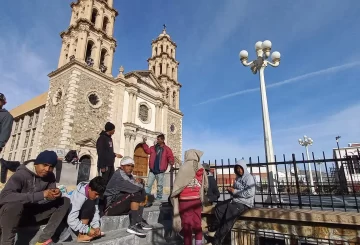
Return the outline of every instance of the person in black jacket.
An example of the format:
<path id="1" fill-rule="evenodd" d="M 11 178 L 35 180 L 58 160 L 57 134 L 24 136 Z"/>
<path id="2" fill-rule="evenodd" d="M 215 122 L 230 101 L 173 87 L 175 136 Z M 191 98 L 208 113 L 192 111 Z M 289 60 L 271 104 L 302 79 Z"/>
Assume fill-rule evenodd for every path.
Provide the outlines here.
<path id="1" fill-rule="evenodd" d="M 10 136 L 12 128 L 13 120 L 13 116 L 5 109 L 3 109 L 3 107 L 6 103 L 6 96 L 5 98 L 4 94 L 0 93 L 0 153 L 1 153 Z"/>
<path id="2" fill-rule="evenodd" d="M 107 122 L 105 126 L 105 131 L 101 132 L 96 144 L 96 146 L 98 157 L 98 161 L 97 166 L 102 176 L 105 180 L 106 183 L 108 183 L 115 171 L 114 164 L 116 156 L 118 158 L 122 158 L 121 154 L 114 153 L 113 144 L 113 142 L 111 137 L 115 132 L 115 125 L 109 122 Z"/>
<path id="3" fill-rule="evenodd" d="M 209 164 L 204 163 L 203 166 L 208 176 L 208 187 L 207 196 L 209 204 L 213 204 L 216 200 L 217 201 L 220 196 L 220 193 L 218 188 L 217 183 L 213 175 L 210 171 L 210 167 Z"/>

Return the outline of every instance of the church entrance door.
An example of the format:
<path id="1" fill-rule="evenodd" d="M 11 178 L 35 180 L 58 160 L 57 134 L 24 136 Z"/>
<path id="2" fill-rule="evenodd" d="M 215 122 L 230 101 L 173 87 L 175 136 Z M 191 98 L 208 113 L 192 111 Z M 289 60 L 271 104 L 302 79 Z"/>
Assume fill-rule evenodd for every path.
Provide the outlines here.
<path id="1" fill-rule="evenodd" d="M 91 160 L 89 156 L 83 156 L 80 160 L 80 162 L 78 168 L 78 173 L 77 184 L 81 183 L 79 182 L 84 182 L 89 181 L 90 175 L 91 164 Z"/>
<path id="2" fill-rule="evenodd" d="M 133 174 L 137 176 L 141 176 L 146 177 L 148 173 L 148 156 L 145 152 L 142 146 L 142 144 L 138 144 L 135 149 L 134 154 L 134 158 L 135 166 L 133 172 Z"/>

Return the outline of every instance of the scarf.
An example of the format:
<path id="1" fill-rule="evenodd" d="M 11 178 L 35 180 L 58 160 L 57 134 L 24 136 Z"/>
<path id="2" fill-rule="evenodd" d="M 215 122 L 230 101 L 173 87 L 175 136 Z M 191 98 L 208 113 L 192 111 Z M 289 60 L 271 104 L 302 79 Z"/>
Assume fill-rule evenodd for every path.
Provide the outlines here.
<path id="1" fill-rule="evenodd" d="M 180 232 L 182 228 L 181 225 L 181 220 L 179 210 L 179 195 L 183 190 L 195 177 L 198 170 L 204 168 L 200 163 L 200 159 L 203 154 L 203 152 L 193 149 L 191 149 L 185 152 L 185 159 L 183 164 L 180 168 L 176 176 L 173 187 L 173 191 L 171 195 L 171 202 L 173 206 L 173 213 L 174 211 L 173 220 L 173 228 L 176 232 Z M 207 175 L 205 170 L 202 177 L 202 183 L 200 191 L 200 198 L 203 203 L 204 201 L 208 187 L 208 180 Z"/>

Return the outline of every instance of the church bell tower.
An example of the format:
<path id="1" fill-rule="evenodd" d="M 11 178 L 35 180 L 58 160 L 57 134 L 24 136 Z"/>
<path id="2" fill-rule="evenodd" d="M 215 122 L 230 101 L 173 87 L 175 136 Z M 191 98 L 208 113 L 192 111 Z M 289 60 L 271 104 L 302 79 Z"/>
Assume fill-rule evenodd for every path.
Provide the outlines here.
<path id="1" fill-rule="evenodd" d="M 112 74 L 113 59 L 117 41 L 113 38 L 115 18 L 119 13 L 113 8 L 113 0 L 78 0 L 71 4 L 72 13 L 69 27 L 61 33 L 62 45 L 57 69 L 49 74 L 50 84 L 39 141 L 39 151 L 50 148 L 59 149 L 71 149 L 86 144 L 93 150 L 99 132 L 104 126 L 106 122 L 113 120 L 116 89 L 116 84 Z"/>
<path id="2" fill-rule="evenodd" d="M 119 13 L 113 8 L 113 0 L 77 0 L 77 2 L 71 4 L 72 12 L 69 28 L 60 34 L 62 40 L 62 44 L 58 66 L 60 68 L 72 60 L 75 59 L 86 64 L 94 69 L 111 76 L 114 55 L 116 44 L 116 40 L 113 38 L 115 18 Z"/>
<path id="3" fill-rule="evenodd" d="M 152 42 L 152 54 L 148 61 L 148 69 L 151 70 L 161 83 L 165 90 L 166 91 L 163 97 L 170 106 L 172 108 L 179 110 L 179 95 L 181 86 L 178 80 L 178 69 L 179 63 L 176 59 L 176 50 L 177 46 L 166 31 L 166 25 L 164 24 L 162 33 L 154 40 Z"/>

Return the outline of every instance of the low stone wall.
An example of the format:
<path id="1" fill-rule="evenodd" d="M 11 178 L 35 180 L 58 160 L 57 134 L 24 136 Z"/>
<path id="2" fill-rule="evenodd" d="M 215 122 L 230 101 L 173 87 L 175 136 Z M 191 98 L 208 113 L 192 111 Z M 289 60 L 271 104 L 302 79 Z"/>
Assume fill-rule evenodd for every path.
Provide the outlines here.
<path id="1" fill-rule="evenodd" d="M 306 242 L 309 244 L 347 244 L 351 245 L 360 244 L 360 214 L 352 212 L 344 212 L 286 209 L 256 208 L 250 210 L 243 214 L 235 224 L 232 230 L 231 235 L 232 245 L 249 245 L 262 244 L 261 239 L 268 238 L 284 240 L 284 244 L 300 244 Z M 203 231 L 207 231 L 206 226 L 210 223 L 213 218 L 213 207 L 206 207 L 203 212 Z"/>

